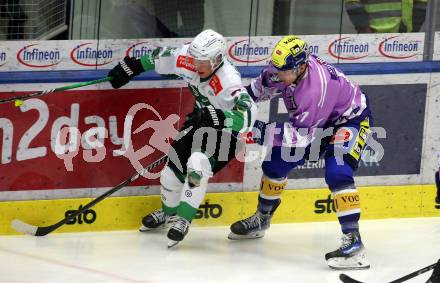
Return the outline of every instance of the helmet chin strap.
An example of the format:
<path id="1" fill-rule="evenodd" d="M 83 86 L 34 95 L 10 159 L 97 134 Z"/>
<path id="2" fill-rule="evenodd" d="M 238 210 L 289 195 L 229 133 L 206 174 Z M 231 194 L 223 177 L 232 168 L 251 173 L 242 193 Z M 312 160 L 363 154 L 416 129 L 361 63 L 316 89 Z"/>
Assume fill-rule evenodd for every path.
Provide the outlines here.
<path id="1" fill-rule="evenodd" d="M 294 80 L 293 84 L 296 84 L 303 78 L 306 71 L 306 69 L 304 69 L 304 70 L 301 74 L 301 65 L 300 65 L 295 72 L 297 77 L 295 81 Z M 306 67 L 307 69 L 307 64 Z"/>
<path id="2" fill-rule="evenodd" d="M 219 61 L 221 62 L 213 62 L 215 63 L 210 62 L 211 66 L 212 73 L 217 72 L 215 71 L 219 68 L 223 61 Z"/>
<path id="3" fill-rule="evenodd" d="M 214 73 L 216 69 L 218 69 L 219 65 L 220 66 L 223 61 L 222 55 L 221 57 L 216 56 L 218 57 L 217 58 L 211 59 L 210 60 L 211 68 Z"/>

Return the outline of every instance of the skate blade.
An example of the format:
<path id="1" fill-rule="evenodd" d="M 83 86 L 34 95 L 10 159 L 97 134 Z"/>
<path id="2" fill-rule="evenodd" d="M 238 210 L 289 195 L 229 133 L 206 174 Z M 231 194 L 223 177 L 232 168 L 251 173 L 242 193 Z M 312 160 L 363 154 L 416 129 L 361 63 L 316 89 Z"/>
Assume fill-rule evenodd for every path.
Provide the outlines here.
<path id="1" fill-rule="evenodd" d="M 140 226 L 138 230 L 143 233 L 152 231 L 156 231 L 165 230 L 163 229 L 167 227 L 165 224 L 161 225 L 155 228 L 150 228 L 146 227 L 143 225 Z"/>
<path id="2" fill-rule="evenodd" d="M 169 240 L 167 246 L 169 248 L 171 248 L 177 245 L 180 241 Z"/>
<path id="3" fill-rule="evenodd" d="M 257 232 L 254 232 L 246 235 L 242 235 L 236 234 L 232 232 L 228 235 L 228 239 L 233 240 L 251 239 L 256 239 L 264 237 L 265 233 L 265 231 L 261 231 Z"/>
<path id="4" fill-rule="evenodd" d="M 369 269 L 371 265 L 367 262 L 365 258 L 361 258 L 361 259 L 332 259 L 327 260 L 327 263 L 329 267 L 335 270 L 358 270 Z"/>
<path id="5" fill-rule="evenodd" d="M 140 231 L 138 232 L 147 232 L 153 230 L 150 228 L 148 228 L 143 225 L 141 225 L 138 230 Z"/>
<path id="6" fill-rule="evenodd" d="M 370 265 L 358 266 L 333 266 L 329 265 L 330 268 L 336 270 L 360 270 L 369 269 L 370 267 Z"/>

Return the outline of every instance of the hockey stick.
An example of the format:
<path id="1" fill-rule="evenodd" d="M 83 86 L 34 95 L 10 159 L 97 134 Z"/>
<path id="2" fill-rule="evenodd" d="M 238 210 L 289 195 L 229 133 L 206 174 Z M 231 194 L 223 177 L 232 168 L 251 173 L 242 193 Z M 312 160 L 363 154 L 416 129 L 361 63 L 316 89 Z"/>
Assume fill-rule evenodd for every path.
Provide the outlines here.
<path id="1" fill-rule="evenodd" d="M 389 282 L 390 283 L 400 283 L 406 281 L 410 279 L 426 272 L 429 271 L 435 267 L 437 263 L 434 263 L 434 264 L 427 266 L 419 270 L 413 272 L 402 277 Z M 363 283 L 363 282 L 356 280 L 352 278 L 347 275 L 342 273 L 339 277 L 342 282 L 347 283 Z"/>
<path id="2" fill-rule="evenodd" d="M 90 202 L 80 209 L 69 215 L 55 224 L 48 226 L 37 226 L 26 223 L 18 219 L 14 219 L 11 223 L 12 228 L 19 232 L 30 235 L 35 236 L 44 236 L 52 232 L 84 212 L 106 198 L 120 189 L 126 186 L 134 181 L 147 172 L 163 163 L 167 162 L 169 156 L 165 155 L 152 163 L 145 167 L 144 167 L 142 171 L 131 176 L 103 194 Z"/>
<path id="3" fill-rule="evenodd" d="M 77 83 L 70 85 L 56 88 L 42 91 L 35 92 L 30 94 L 18 96 L 10 98 L 0 100 L 0 104 L 9 102 L 16 101 L 16 106 L 20 106 L 22 101 L 28 99 L 35 97 L 41 96 L 47 94 L 53 93 L 60 92 L 67 90 L 78 88 L 91 85 L 96 84 L 103 82 L 109 81 L 113 78 L 111 77 L 107 77 L 95 80 L 86 82 Z"/>

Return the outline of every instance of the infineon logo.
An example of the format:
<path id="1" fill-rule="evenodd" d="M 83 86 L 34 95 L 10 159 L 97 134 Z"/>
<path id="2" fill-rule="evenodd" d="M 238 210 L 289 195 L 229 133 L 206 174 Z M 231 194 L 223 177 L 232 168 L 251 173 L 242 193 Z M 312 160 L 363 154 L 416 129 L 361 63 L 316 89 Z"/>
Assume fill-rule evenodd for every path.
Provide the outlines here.
<path id="1" fill-rule="evenodd" d="M 318 55 L 319 53 L 319 46 L 317 45 L 309 45 L 308 47 L 311 54 L 313 54 Z"/>
<path id="2" fill-rule="evenodd" d="M 20 64 L 30 67 L 35 68 L 44 68 L 56 65 L 60 63 L 61 61 L 60 51 L 58 49 L 50 50 L 41 50 L 38 48 L 39 44 L 32 44 L 23 47 L 18 51 L 17 55 L 17 59 Z"/>
<path id="3" fill-rule="evenodd" d="M 267 60 L 270 56 L 270 52 L 269 47 L 266 46 L 262 47 L 254 44 L 249 46 L 249 41 L 246 39 L 233 43 L 228 50 L 229 57 L 235 61 L 246 63 L 254 63 L 263 61 Z"/>
<path id="4" fill-rule="evenodd" d="M 7 56 L 6 52 L 0 51 L 0 67 L 6 64 Z"/>
<path id="5" fill-rule="evenodd" d="M 70 56 L 73 62 L 80 65 L 85 66 L 91 66 L 95 67 L 98 66 L 102 66 L 110 63 L 115 60 L 113 60 L 113 50 L 109 49 L 102 49 L 98 50 L 87 45 L 91 45 L 93 43 L 84 43 L 77 46 L 71 51 Z M 103 63 L 97 63 L 101 61 Z"/>
<path id="6" fill-rule="evenodd" d="M 130 46 L 126 51 L 126 56 L 139 58 L 145 55 L 150 54 L 158 47 L 155 46 L 151 46 L 151 42 L 149 45 L 144 45 L 149 42 L 140 42 Z"/>
<path id="7" fill-rule="evenodd" d="M 348 37 L 344 37 L 333 41 L 328 47 L 328 53 L 333 57 L 338 59 L 349 60 L 358 60 L 367 57 L 369 54 L 369 44 L 367 43 L 359 44 L 355 43 L 353 38 Z"/>
<path id="8" fill-rule="evenodd" d="M 410 41 L 412 42 L 402 42 L 397 39 L 394 39 L 398 37 L 398 36 L 394 36 L 387 38 L 380 43 L 378 49 L 381 55 L 388 58 L 397 59 L 405 59 L 413 57 L 418 55 L 418 51 L 422 48 L 421 47 L 418 42 Z"/>

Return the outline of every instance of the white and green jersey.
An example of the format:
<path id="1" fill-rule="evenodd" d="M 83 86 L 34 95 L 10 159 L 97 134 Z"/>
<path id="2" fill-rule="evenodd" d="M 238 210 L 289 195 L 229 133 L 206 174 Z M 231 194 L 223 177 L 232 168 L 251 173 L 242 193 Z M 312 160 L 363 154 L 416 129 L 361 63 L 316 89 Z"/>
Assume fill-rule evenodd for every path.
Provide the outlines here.
<path id="1" fill-rule="evenodd" d="M 243 85 L 240 74 L 232 64 L 227 59 L 222 63 L 212 75 L 205 79 L 201 79 L 193 64 L 193 58 L 189 57 L 188 53 L 189 43 L 177 49 L 168 48 L 161 52 L 155 62 L 155 71 L 160 74 L 165 75 L 176 75 L 182 78 L 187 82 L 190 89 L 196 100 L 196 105 L 200 108 L 210 105 L 223 111 L 227 119 L 233 123 L 227 122 L 228 127 L 237 132 L 250 132 L 257 115 L 257 108 L 254 102 Z"/>

